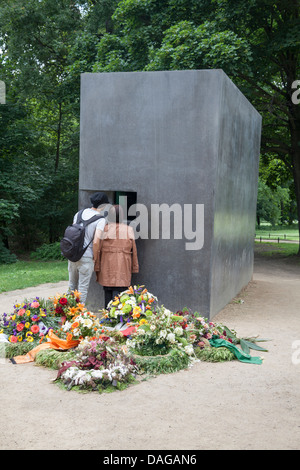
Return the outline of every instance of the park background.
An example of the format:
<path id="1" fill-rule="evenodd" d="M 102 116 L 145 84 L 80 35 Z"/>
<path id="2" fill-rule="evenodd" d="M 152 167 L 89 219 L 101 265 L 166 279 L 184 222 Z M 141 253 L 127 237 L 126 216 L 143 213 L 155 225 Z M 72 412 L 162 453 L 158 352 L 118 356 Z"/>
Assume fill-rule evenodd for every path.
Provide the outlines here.
<path id="1" fill-rule="evenodd" d="M 0 79 L 6 86 L 5 104 L 0 104 L 0 292 L 36 285 L 42 282 L 55 282 L 67 279 L 67 264 L 60 256 L 59 241 L 78 207 L 80 92 L 80 74 L 86 72 L 98 72 L 206 69 L 223 69 L 262 116 L 263 122 L 257 203 L 257 224 L 254 236 L 260 243 L 267 239 L 275 241 L 274 251 L 299 257 L 300 167 L 300 107 L 296 80 L 300 79 L 299 62 L 300 27 L 298 1 L 242 0 L 223 1 L 193 0 L 91 0 L 87 1 L 57 0 L 0 0 Z M 296 242 L 288 245 L 287 240 Z"/>

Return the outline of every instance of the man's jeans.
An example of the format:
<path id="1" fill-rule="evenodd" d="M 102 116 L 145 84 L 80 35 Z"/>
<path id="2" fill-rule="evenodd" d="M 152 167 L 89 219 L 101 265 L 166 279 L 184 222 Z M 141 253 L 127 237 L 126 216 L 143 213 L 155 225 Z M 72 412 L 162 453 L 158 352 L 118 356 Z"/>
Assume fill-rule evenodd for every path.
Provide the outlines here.
<path id="1" fill-rule="evenodd" d="M 81 293 L 80 299 L 82 303 L 86 303 L 87 294 L 91 277 L 94 270 L 94 262 L 92 258 L 83 256 L 79 261 L 75 262 L 68 262 L 69 280 L 69 290 L 72 291 L 76 290 Z"/>

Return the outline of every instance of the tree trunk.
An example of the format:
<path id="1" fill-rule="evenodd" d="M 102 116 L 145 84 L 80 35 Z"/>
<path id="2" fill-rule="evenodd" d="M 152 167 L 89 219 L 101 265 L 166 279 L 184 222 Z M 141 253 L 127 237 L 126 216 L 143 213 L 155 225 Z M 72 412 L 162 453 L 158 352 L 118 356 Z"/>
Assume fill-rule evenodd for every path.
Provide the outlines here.
<path id="1" fill-rule="evenodd" d="M 57 172 L 59 163 L 60 153 L 61 132 L 62 116 L 62 103 L 59 103 L 59 111 L 58 120 L 57 133 L 56 150 L 55 169 L 55 173 Z"/>

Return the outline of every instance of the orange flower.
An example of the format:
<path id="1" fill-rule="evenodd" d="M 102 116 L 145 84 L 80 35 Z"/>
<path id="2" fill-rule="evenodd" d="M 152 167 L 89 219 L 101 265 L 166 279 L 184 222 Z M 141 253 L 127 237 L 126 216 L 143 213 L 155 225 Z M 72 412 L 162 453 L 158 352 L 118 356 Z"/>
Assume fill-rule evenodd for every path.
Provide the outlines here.
<path id="1" fill-rule="evenodd" d="M 73 337 L 74 336 L 70 333 L 68 333 L 67 336 L 66 341 L 67 339 L 67 342 L 71 341 Z"/>
<path id="2" fill-rule="evenodd" d="M 141 294 L 143 294 L 141 295 L 145 294 L 147 291 L 146 287 L 142 292 Z"/>
<path id="3" fill-rule="evenodd" d="M 140 317 L 140 313 L 138 312 L 134 313 L 133 313 L 132 317 L 134 318 L 132 319 L 136 319 Z"/>
<path id="4" fill-rule="evenodd" d="M 79 322 L 77 321 L 75 321 L 71 326 L 71 328 L 75 329 L 76 328 L 79 326 Z"/>
<path id="5" fill-rule="evenodd" d="M 72 307 L 69 309 L 69 313 L 72 315 L 75 315 L 76 314 L 78 309 L 76 308 L 78 307 Z"/>
<path id="6" fill-rule="evenodd" d="M 154 300 L 154 298 L 151 298 L 147 300 L 149 301 L 147 302 L 152 303 Z"/>
<path id="7" fill-rule="evenodd" d="M 132 286 L 131 285 L 126 293 L 133 294 L 134 294 L 134 290 Z"/>

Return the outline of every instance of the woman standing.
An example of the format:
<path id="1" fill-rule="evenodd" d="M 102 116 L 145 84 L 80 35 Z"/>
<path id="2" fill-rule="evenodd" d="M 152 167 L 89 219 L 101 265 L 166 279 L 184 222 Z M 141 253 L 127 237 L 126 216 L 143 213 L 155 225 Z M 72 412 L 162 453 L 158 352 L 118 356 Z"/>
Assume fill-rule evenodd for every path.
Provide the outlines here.
<path id="1" fill-rule="evenodd" d="M 104 287 L 105 295 L 105 306 L 118 294 L 131 285 L 131 279 L 132 273 L 139 273 L 139 267 L 134 232 L 132 228 L 123 222 L 123 211 L 121 206 L 117 205 L 111 207 L 108 214 L 108 223 L 101 234 L 101 238 L 94 245 L 94 253 L 96 277 L 98 283 Z"/>

